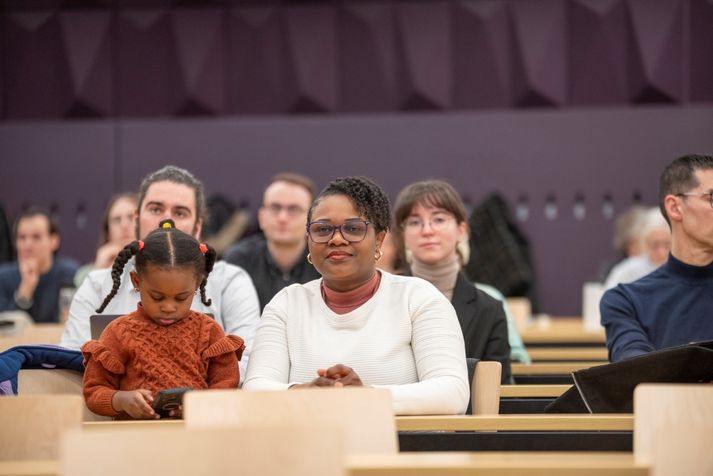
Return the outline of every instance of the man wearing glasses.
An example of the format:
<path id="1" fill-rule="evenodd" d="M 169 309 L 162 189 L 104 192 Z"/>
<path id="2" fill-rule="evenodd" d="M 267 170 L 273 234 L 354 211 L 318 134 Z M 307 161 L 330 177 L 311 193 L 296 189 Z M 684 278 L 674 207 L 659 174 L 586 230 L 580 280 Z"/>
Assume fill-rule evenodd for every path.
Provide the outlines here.
<path id="1" fill-rule="evenodd" d="M 710 314 L 713 309 L 713 155 L 687 155 L 670 163 L 661 175 L 659 189 L 659 207 L 671 229 L 671 249 L 667 262 L 657 270 L 633 283 L 620 285 L 606 292 L 600 303 L 602 324 L 606 330 L 609 359 L 613 362 L 643 354 L 651 351 L 692 342 L 713 339 L 713 319 Z"/>
<path id="2" fill-rule="evenodd" d="M 223 258 L 227 262 L 240 266 L 248 272 L 257 291 L 261 311 L 272 298 L 282 288 L 294 283 L 305 283 L 321 276 L 307 261 L 306 236 L 305 231 L 307 212 L 312 202 L 314 191 L 313 183 L 309 178 L 293 173 L 281 173 L 272 178 L 264 191 L 263 204 L 258 213 L 258 222 L 263 233 L 246 238 L 227 250 Z"/>

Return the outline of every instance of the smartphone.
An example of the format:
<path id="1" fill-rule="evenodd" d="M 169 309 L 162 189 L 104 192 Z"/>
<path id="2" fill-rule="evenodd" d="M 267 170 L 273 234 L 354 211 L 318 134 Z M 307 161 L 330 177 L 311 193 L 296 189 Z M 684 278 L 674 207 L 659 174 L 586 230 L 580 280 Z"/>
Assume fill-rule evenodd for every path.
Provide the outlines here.
<path id="1" fill-rule="evenodd" d="M 168 417 L 171 410 L 177 409 L 182 403 L 184 393 L 191 390 L 191 387 L 181 387 L 177 388 L 173 388 L 161 390 L 157 396 L 153 403 L 153 409 L 163 418 Z"/>

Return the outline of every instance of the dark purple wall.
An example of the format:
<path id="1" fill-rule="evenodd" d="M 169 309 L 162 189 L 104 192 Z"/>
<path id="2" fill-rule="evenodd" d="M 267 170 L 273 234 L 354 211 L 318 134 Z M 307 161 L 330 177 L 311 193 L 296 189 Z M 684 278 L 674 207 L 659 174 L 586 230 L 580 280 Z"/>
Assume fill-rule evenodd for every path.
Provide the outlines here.
<path id="1" fill-rule="evenodd" d="M 320 187 L 339 175 L 364 174 L 376 179 L 394 197 L 400 188 L 411 181 L 432 177 L 446 178 L 475 203 L 492 191 L 500 191 L 513 203 L 521 194 L 529 197 L 530 218 L 521 225 L 531 240 L 540 284 L 542 310 L 559 315 L 580 313 L 581 283 L 595 277 L 601 262 L 616 257 L 611 245 L 612 222 L 601 215 L 603 196 L 611 195 L 617 212 L 628 206 L 637 192 L 645 204 L 655 205 L 658 175 L 666 163 L 683 153 L 713 151 L 713 107 L 703 107 L 660 107 L 553 111 L 456 113 L 248 119 L 138 120 L 115 122 L 30 123 L 0 126 L 0 148 L 2 152 L 1 199 L 14 213 L 25 203 L 56 204 L 62 221 L 66 252 L 87 259 L 92 255 L 104 202 L 113 191 L 135 188 L 143 175 L 169 162 L 190 168 L 205 182 L 209 194 L 222 193 L 236 201 L 244 198 L 257 205 L 265 181 L 276 172 L 290 169 L 312 176 Z M 560 212 L 554 221 L 547 220 L 543 213 L 545 198 L 554 193 Z M 583 193 L 587 210 L 585 220 L 575 220 L 572 212 L 575 196 Z M 78 223 L 77 210 L 86 209 L 87 223 Z"/>

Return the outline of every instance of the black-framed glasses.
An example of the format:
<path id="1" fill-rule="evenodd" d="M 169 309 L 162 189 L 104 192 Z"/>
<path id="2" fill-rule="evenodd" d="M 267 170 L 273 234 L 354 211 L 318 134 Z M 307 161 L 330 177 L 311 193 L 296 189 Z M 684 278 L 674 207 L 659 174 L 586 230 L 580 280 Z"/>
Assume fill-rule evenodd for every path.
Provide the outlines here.
<path id="1" fill-rule="evenodd" d="M 338 229 L 344 240 L 350 243 L 354 243 L 362 241 L 366 237 L 369 221 L 354 219 L 356 220 L 349 220 L 340 225 L 336 225 L 321 221 L 315 221 L 307 224 L 307 232 L 311 240 L 315 243 L 321 244 L 329 242 L 332 238 Z"/>
<path id="2" fill-rule="evenodd" d="M 677 193 L 676 196 L 688 197 L 689 196 L 708 196 L 709 203 L 713 209 L 713 191 L 709 191 L 707 192 L 695 192 Z"/>

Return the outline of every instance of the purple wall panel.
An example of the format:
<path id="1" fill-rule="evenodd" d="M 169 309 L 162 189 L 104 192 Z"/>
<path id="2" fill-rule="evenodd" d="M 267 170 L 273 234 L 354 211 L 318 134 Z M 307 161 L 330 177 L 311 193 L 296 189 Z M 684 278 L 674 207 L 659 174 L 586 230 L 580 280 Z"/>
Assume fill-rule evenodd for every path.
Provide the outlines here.
<path id="1" fill-rule="evenodd" d="M 632 29 L 633 44 L 630 51 L 634 56 L 630 61 L 630 76 L 631 100 L 638 103 L 655 102 L 680 102 L 683 98 L 683 77 L 685 70 L 683 66 L 683 31 L 682 24 L 684 0 L 628 0 Z"/>
<path id="2" fill-rule="evenodd" d="M 221 11 L 216 9 L 181 8 L 171 12 L 171 26 L 173 31 L 180 76 L 174 80 L 180 84 L 180 97 L 177 111 L 178 115 L 210 115 L 224 113 L 226 101 L 225 94 L 224 48 L 225 38 L 224 17 Z"/>
<path id="3" fill-rule="evenodd" d="M 513 86 L 516 105 L 525 107 L 536 106 L 560 106 L 565 104 L 567 100 L 565 30 L 565 4 L 563 0 L 541 0 L 534 2 L 509 2 L 512 12 L 513 34 Z"/>
<path id="4" fill-rule="evenodd" d="M 337 21 L 336 10 L 329 6 L 302 6 L 285 8 L 285 26 L 290 56 L 288 60 L 293 66 L 297 98 L 287 107 L 290 113 L 336 112 L 338 105 L 338 85 Z"/>
<path id="5" fill-rule="evenodd" d="M 84 261 L 92 261 L 98 237 L 105 203 L 114 191 L 114 153 L 115 141 L 114 124 L 78 121 L 70 123 L 41 123 L 0 126 L 0 155 L 2 159 L 2 172 L 0 176 L 0 199 L 11 221 L 24 206 L 34 204 L 46 207 L 56 212 L 59 219 L 62 238 L 62 252 Z"/>
<path id="6" fill-rule="evenodd" d="M 511 35 L 507 4 L 500 1 L 460 1 L 453 6 L 453 106 L 460 109 L 469 109 L 485 107 L 507 107 L 512 105 L 510 82 L 510 63 Z"/>
<path id="7" fill-rule="evenodd" d="M 396 10 L 399 59 L 396 67 L 398 81 L 400 108 L 404 110 L 420 110 L 447 109 L 450 105 L 452 74 L 450 53 L 451 49 L 451 20 L 448 2 L 404 2 L 397 5 Z"/>
<path id="8" fill-rule="evenodd" d="M 372 4 L 359 4 L 355 2 L 345 5 L 340 12 L 340 49 L 339 62 L 341 101 L 341 110 L 349 112 L 378 111 L 392 110 L 396 108 L 396 80 L 393 66 L 396 61 L 396 44 L 393 32 L 394 18 L 393 9 L 390 5 Z"/>
<path id="9" fill-rule="evenodd" d="M 110 12 L 78 11 L 73 10 L 60 13 L 61 34 L 66 54 L 67 66 L 73 94 L 72 102 L 66 114 L 71 117 L 101 117 L 115 115 L 112 51 L 113 38 L 112 25 L 112 17 Z"/>
<path id="10" fill-rule="evenodd" d="M 623 0 L 578 0 L 570 2 L 568 25 L 569 33 L 569 65 L 570 103 L 584 105 L 625 103 L 628 99 L 627 76 L 627 55 L 628 21 L 627 12 Z"/>
<path id="11" fill-rule="evenodd" d="M 3 16 L 6 51 L 5 64 L 5 81 L 6 117 L 13 119 L 34 119 L 63 117 L 72 101 L 72 88 L 62 39 L 61 26 L 57 11 L 49 10 L 38 10 L 33 12 L 11 13 Z"/>
<path id="12" fill-rule="evenodd" d="M 691 101 L 713 101 L 713 0 L 691 0 L 690 15 L 690 97 Z"/>
<path id="13" fill-rule="evenodd" d="M 230 100 L 230 112 L 234 113 L 238 112 L 246 114 L 267 113 L 277 114 L 287 112 L 287 104 L 291 103 L 296 96 L 293 65 L 289 58 L 288 42 L 282 27 L 281 13 L 275 7 L 253 8 L 237 8 L 230 11 L 229 18 L 229 38 L 227 59 L 228 71 L 228 88 Z"/>
<path id="14" fill-rule="evenodd" d="M 167 10 L 157 9 L 126 9 L 120 11 L 117 17 L 117 49 L 118 53 L 117 60 L 118 69 L 117 86 L 119 114 L 123 116 L 160 116 L 172 115 L 178 112 L 182 103 L 180 79 L 182 77 L 176 51 L 175 38 L 173 34 L 170 15 Z"/>

